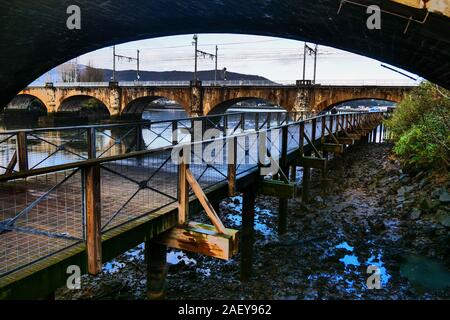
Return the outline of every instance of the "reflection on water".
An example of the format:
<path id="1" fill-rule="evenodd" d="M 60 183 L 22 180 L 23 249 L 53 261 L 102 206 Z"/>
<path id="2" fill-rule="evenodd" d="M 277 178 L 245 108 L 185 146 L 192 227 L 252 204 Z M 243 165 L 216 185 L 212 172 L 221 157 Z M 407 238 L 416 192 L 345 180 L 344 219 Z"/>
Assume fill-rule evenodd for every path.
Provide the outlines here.
<path id="1" fill-rule="evenodd" d="M 254 229 L 258 232 L 267 237 L 271 236 L 276 237 L 276 233 L 272 227 L 266 222 L 268 218 L 273 217 L 273 213 L 270 210 L 262 209 L 256 206 L 255 209 L 255 220 Z M 237 197 L 232 197 L 230 202 L 225 204 L 227 214 L 226 218 L 232 222 L 235 226 L 240 227 L 242 224 L 242 196 L 235 196 Z"/>
<path id="2" fill-rule="evenodd" d="M 401 265 L 400 268 L 401 275 L 407 278 L 412 284 L 429 289 L 436 290 L 441 290 L 450 287 L 450 273 L 443 264 L 420 256 L 408 256 Z"/>

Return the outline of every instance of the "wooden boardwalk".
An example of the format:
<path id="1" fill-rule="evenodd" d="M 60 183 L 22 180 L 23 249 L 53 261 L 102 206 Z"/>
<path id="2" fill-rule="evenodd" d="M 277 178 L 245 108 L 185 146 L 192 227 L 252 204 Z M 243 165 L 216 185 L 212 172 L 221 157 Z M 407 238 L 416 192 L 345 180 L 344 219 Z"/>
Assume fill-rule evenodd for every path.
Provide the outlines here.
<path id="1" fill-rule="evenodd" d="M 81 266 L 86 273 L 86 249 L 88 224 L 85 220 L 86 204 L 86 167 L 98 165 L 100 172 L 99 182 L 101 191 L 98 197 L 101 215 L 100 223 L 104 262 L 176 226 L 178 221 L 179 181 L 179 166 L 171 162 L 171 148 L 156 151 L 145 151 L 108 159 L 100 159 L 38 171 L 34 174 L 14 174 L 12 178 L 5 178 L 0 184 L 0 222 L 4 222 L 0 234 L 0 297 L 36 297 L 45 292 L 50 292 L 62 284 L 67 266 L 74 264 Z M 288 165 L 298 165 L 302 154 L 316 154 L 321 142 L 331 139 L 319 123 L 314 121 L 301 126 L 295 122 L 286 128 L 286 137 L 282 139 L 285 146 L 281 161 L 284 171 Z M 217 203 L 229 195 L 228 165 L 210 165 L 203 163 L 190 165 L 189 169 L 212 203 Z M 240 190 L 256 183 L 261 178 L 257 164 L 238 164 L 234 167 L 237 172 L 236 187 Z M 190 196 L 190 213 L 200 212 L 202 208 L 195 196 Z M 32 292 L 23 292 L 31 284 L 44 287 Z M 249 160 L 250 143 L 246 143 L 244 149 L 245 159 Z M 301 138 L 305 133 L 314 145 Z"/>

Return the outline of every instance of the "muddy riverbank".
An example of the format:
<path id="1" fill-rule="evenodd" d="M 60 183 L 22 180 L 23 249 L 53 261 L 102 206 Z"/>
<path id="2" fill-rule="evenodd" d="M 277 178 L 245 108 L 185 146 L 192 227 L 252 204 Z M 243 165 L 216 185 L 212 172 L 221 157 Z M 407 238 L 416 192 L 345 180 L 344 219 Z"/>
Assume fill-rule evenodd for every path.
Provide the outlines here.
<path id="1" fill-rule="evenodd" d="M 172 251 L 168 255 L 169 269 L 167 294 L 170 299 L 450 299 L 450 259 L 449 236 L 450 218 L 449 180 L 446 174 L 434 175 L 428 172 L 403 173 L 399 164 L 391 155 L 391 146 L 386 144 L 354 147 L 352 151 L 332 161 L 331 166 L 329 190 L 325 193 L 320 181 L 320 174 L 315 172 L 312 182 L 312 203 L 305 205 L 298 199 L 289 201 L 288 234 L 278 237 L 276 233 L 278 203 L 276 199 L 267 197 L 257 197 L 256 240 L 254 251 L 254 270 L 252 279 L 244 284 L 239 281 L 239 255 L 231 261 L 224 262 L 201 256 Z M 142 246 L 105 265 L 105 272 L 96 277 L 83 276 L 81 291 L 59 290 L 56 299 L 145 299 L 146 285 Z M 226 225 L 233 228 L 240 228 L 241 197 L 236 197 L 222 202 L 220 213 Z M 368 269 L 371 265 L 381 272 L 381 290 L 367 289 Z"/>

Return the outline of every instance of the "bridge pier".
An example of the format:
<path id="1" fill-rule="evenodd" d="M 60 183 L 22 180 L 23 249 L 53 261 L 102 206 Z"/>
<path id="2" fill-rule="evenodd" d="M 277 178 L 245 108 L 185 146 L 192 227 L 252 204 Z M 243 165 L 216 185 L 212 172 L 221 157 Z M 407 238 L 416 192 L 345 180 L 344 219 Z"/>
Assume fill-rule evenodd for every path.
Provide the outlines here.
<path id="1" fill-rule="evenodd" d="M 147 295 L 148 299 L 153 300 L 162 300 L 166 298 L 166 294 L 167 288 L 166 278 L 168 270 L 167 261 L 167 246 L 162 244 L 156 243 L 151 240 L 147 240 L 145 243 L 145 260 L 147 268 L 146 270 L 147 276 Z"/>

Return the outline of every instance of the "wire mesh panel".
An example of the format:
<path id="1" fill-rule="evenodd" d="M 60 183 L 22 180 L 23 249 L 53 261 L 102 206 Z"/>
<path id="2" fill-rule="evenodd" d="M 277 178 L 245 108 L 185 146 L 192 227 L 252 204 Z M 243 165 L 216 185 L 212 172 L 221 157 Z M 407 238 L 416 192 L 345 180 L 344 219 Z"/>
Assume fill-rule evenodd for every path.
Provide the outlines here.
<path id="1" fill-rule="evenodd" d="M 320 138 L 322 134 L 322 118 L 318 118 L 316 124 L 316 139 Z"/>
<path id="2" fill-rule="evenodd" d="M 200 143 L 195 145 L 191 150 L 191 159 L 189 168 L 200 185 L 204 190 L 227 180 L 227 166 L 228 164 L 226 156 L 227 147 L 226 146 L 226 139 L 218 139 L 217 141 Z"/>
<path id="3" fill-rule="evenodd" d="M 172 162 L 171 151 L 162 151 L 157 153 L 138 157 L 106 163 L 102 164 L 101 177 L 102 226 L 102 231 L 106 231 L 130 221 L 148 214 L 177 201 L 178 166 Z"/>
<path id="4" fill-rule="evenodd" d="M 232 113 L 227 115 L 227 121 L 228 135 L 238 134 L 243 133 L 242 128 L 242 118 L 241 114 L 235 114 Z"/>
<path id="5" fill-rule="evenodd" d="M 269 116 L 270 115 L 266 112 L 262 113 L 258 113 L 258 126 L 260 130 L 264 129 L 268 127 Z"/>
<path id="6" fill-rule="evenodd" d="M 17 136 L 14 134 L 0 134 L 0 174 L 5 174 L 13 159 L 13 158 L 17 157 L 16 150 Z M 17 172 L 17 164 L 12 167 Z"/>
<path id="7" fill-rule="evenodd" d="M 80 170 L 70 170 L 22 179 L 0 184 L 0 274 L 11 271 L 19 267 L 57 252 L 83 240 L 84 236 L 82 184 Z"/>
<path id="8" fill-rule="evenodd" d="M 177 139 L 178 143 L 187 143 L 191 142 L 192 138 L 192 129 L 193 131 L 192 125 L 192 121 L 190 120 L 181 120 L 177 122 L 178 131 L 177 129 Z"/>
<path id="9" fill-rule="evenodd" d="M 305 136 L 304 141 L 304 145 L 307 145 L 309 143 L 307 139 L 306 140 L 306 136 L 310 139 L 312 139 L 312 121 L 310 120 L 306 120 L 305 123 L 304 130 Z"/>
<path id="10" fill-rule="evenodd" d="M 259 143 L 258 139 L 259 135 L 255 133 L 240 137 L 237 140 L 237 145 L 236 149 L 237 153 L 236 158 L 236 173 L 239 175 L 258 167 L 259 159 L 259 151 L 258 149 Z"/>
<path id="11" fill-rule="evenodd" d="M 291 152 L 299 148 L 300 144 L 300 140 L 299 142 L 300 136 L 300 125 L 298 124 L 292 124 L 294 125 L 290 125 L 288 129 L 288 152 Z"/>
<path id="12" fill-rule="evenodd" d="M 173 139 L 172 135 L 173 127 L 172 122 L 162 122 L 158 123 L 150 124 L 140 127 L 137 127 L 136 130 L 142 130 L 136 134 L 141 134 L 144 142 L 143 149 L 150 150 L 164 147 L 169 146 L 173 144 Z"/>
<path id="13" fill-rule="evenodd" d="M 136 125 L 131 125 L 127 126 L 119 126 L 108 128 L 110 129 L 98 128 L 96 131 L 96 157 L 99 158 L 109 157 L 129 153 L 138 150 L 138 146 L 139 134 L 143 133 L 138 131 Z"/>
<path id="14" fill-rule="evenodd" d="M 47 131 L 40 131 L 27 134 L 27 147 L 29 166 L 30 169 L 34 169 L 53 166 L 87 160 L 88 154 L 87 129 L 82 128 L 78 129 L 63 130 Z"/>

